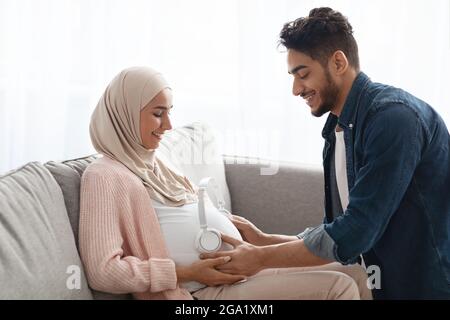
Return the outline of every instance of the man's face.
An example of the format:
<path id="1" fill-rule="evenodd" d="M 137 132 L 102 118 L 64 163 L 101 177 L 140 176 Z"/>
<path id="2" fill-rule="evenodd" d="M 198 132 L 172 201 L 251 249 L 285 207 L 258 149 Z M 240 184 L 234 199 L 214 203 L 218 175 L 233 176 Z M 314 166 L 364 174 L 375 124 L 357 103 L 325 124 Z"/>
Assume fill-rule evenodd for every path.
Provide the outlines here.
<path id="1" fill-rule="evenodd" d="M 332 78 L 328 68 L 325 68 L 317 61 L 305 54 L 289 48 L 287 55 L 288 72 L 294 77 L 293 86 L 293 95 L 302 97 L 311 109 L 311 112 L 314 116 L 319 117 L 332 110 L 336 103 L 339 91 L 338 86 Z"/>

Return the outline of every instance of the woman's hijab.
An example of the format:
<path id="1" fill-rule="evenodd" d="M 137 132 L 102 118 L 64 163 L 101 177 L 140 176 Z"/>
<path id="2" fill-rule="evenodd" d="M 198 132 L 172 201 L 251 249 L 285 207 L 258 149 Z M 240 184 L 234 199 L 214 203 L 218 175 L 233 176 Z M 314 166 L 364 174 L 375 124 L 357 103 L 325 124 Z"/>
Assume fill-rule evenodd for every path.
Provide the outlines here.
<path id="1" fill-rule="evenodd" d="M 117 75 L 107 87 L 91 117 L 90 128 L 90 135 L 94 148 L 100 153 L 120 162 L 142 180 L 151 198 L 168 206 L 179 206 L 197 201 L 195 190 L 187 178 L 179 175 L 170 169 L 156 157 L 154 150 L 148 150 L 143 146 L 140 134 L 140 111 L 159 93 L 170 86 L 159 72 L 147 67 L 132 67 L 124 70 Z"/>

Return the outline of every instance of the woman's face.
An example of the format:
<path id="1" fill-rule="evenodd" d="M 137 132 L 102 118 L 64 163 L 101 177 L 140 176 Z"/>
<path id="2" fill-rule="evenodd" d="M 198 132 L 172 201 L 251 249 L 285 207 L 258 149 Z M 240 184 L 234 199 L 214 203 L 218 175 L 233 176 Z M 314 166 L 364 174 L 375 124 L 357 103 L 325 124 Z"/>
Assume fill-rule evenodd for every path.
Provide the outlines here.
<path id="1" fill-rule="evenodd" d="M 146 149 L 157 149 L 162 136 L 166 130 L 172 129 L 169 114 L 170 110 L 173 106 L 172 101 L 172 94 L 171 89 L 167 88 L 160 92 L 140 111 L 140 132 L 143 145 Z"/>

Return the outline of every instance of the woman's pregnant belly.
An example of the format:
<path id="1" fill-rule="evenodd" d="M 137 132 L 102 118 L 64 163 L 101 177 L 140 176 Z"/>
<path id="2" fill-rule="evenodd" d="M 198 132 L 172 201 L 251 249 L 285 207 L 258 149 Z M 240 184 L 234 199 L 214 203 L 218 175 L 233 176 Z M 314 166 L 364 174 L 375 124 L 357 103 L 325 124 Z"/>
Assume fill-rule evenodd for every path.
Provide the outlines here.
<path id="1" fill-rule="evenodd" d="M 199 256 L 200 252 L 196 250 L 196 239 L 201 229 L 200 227 L 198 211 L 198 203 L 189 204 L 181 207 L 167 207 L 157 202 L 153 201 L 154 208 L 157 215 L 169 254 L 170 258 L 178 265 L 188 265 L 199 260 Z M 242 240 L 240 233 L 225 214 L 221 213 L 211 202 L 208 198 L 206 198 L 205 207 L 206 218 L 208 227 L 216 229 L 221 232 L 234 238 Z M 191 291 L 204 287 L 204 285 L 192 282 L 181 286 Z M 222 243 L 221 251 L 226 251 L 232 248 L 229 244 Z"/>

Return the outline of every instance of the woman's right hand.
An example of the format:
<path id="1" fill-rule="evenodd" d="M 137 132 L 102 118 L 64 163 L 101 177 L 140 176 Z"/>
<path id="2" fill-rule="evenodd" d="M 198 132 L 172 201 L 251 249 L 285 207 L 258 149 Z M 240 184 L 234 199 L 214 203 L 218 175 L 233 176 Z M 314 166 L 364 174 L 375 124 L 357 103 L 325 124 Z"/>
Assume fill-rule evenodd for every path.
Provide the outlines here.
<path id="1" fill-rule="evenodd" d="M 237 275 L 233 275 L 221 272 L 214 267 L 225 264 L 230 261 L 231 257 L 227 256 L 211 259 L 206 259 L 197 261 L 188 266 L 177 266 L 176 268 L 178 280 L 180 282 L 195 281 L 199 282 L 208 286 L 215 286 L 228 284 L 232 284 L 246 279 L 246 276 Z"/>

